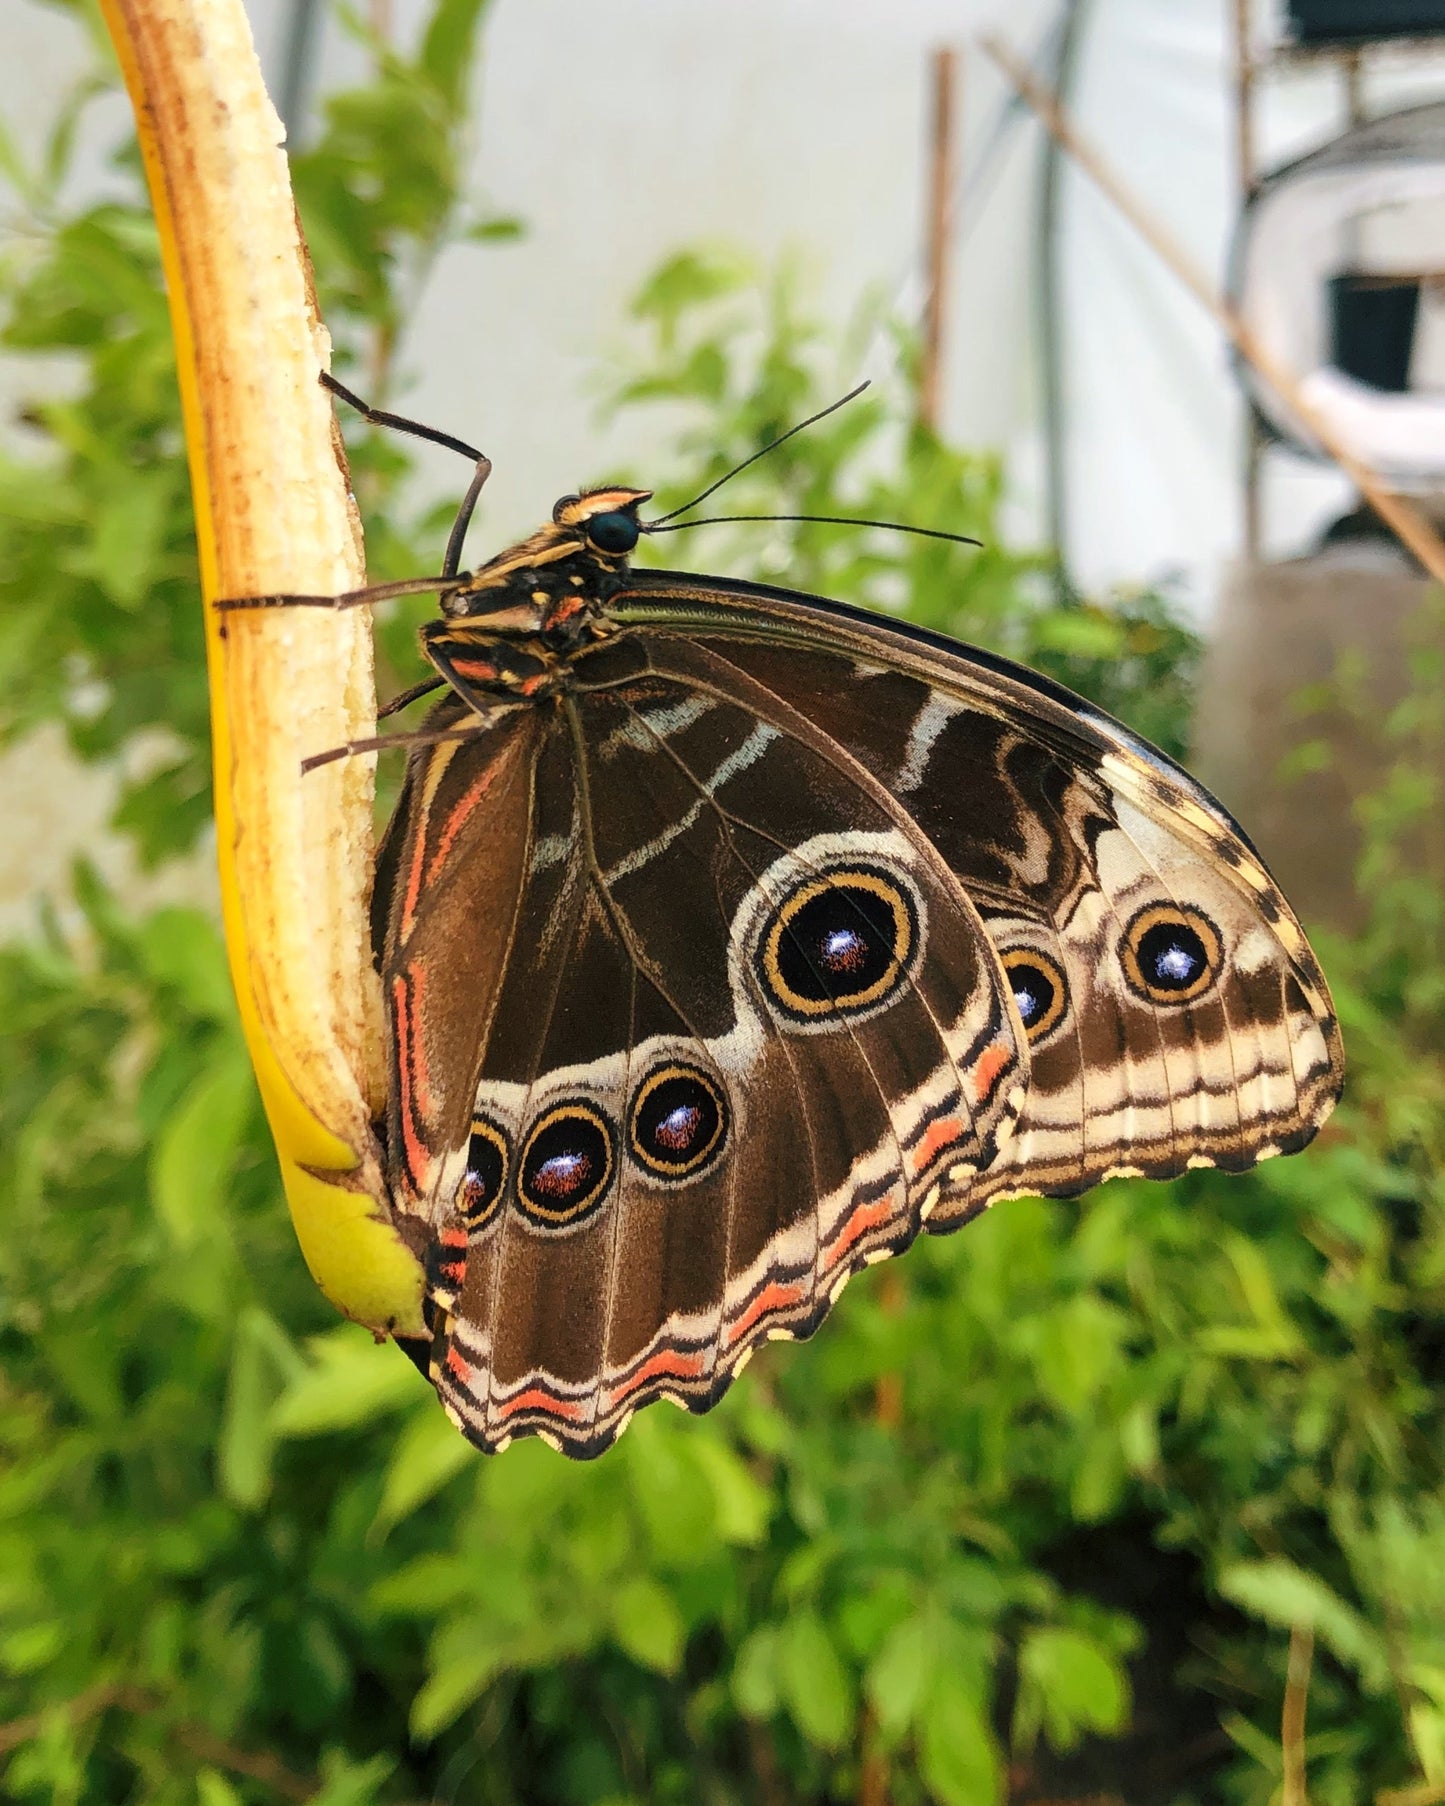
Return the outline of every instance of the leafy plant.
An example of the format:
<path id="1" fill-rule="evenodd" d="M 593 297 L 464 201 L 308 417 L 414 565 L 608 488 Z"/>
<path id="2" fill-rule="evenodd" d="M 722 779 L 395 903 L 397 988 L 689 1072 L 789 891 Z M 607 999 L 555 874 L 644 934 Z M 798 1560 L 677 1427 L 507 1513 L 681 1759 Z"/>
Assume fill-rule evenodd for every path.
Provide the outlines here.
<path id="1" fill-rule="evenodd" d="M 1415 687 L 1385 723 L 1391 775 L 1363 808 L 1366 932 L 1323 945 L 1353 1062 L 1347 1101 L 1312 1153 L 1235 1180 L 1204 1172 L 1167 1187 L 1116 1181 L 1075 1206 L 1021 1199 L 856 1281 L 814 1346 L 770 1349 L 708 1419 L 646 1411 L 612 1454 L 580 1468 L 531 1443 L 484 1461 L 456 1435 L 407 1361 L 331 1317 L 301 1268 L 246 1072 L 215 925 L 196 911 L 137 916 L 82 869 L 83 932 L 42 931 L 0 953 L 0 1732 L 7 1797 L 39 1803 L 319 1800 L 329 1806 L 861 1801 L 971 1806 L 1077 1796 L 1261 1806 L 1279 1794 L 1289 1651 L 1314 1644 L 1303 1755 L 1315 1804 L 1445 1798 L 1445 1190 L 1445 913 L 1437 857 L 1444 722 L 1437 630 L 1422 637 Z M 72 399 L 37 403 L 45 455 L 0 464 L 5 493 L 29 503 L 1 527 L 8 728 L 56 718 L 96 757 L 163 723 L 202 820 L 204 729 L 178 430 L 148 232 L 138 199 L 71 218 L 49 173 L 30 182 L 30 237 L 3 269 L 9 345 L 64 348 L 79 374 Z M 1036 559 L 1001 544 L 999 466 L 911 426 L 904 392 L 859 401 L 783 447 L 722 492 L 726 513 L 858 513 L 977 533 L 984 550 L 814 524 L 714 530 L 687 559 L 896 608 L 1045 666 L 1175 748 L 1185 745 L 1195 645 L 1157 596 L 1055 606 Z M 692 252 L 671 259 L 640 294 L 618 407 L 667 406 L 671 506 L 848 386 L 786 281 L 760 286 L 724 258 Z M 327 308 L 361 356 L 393 357 L 399 280 L 461 215 L 455 146 L 466 117 L 460 59 L 428 75 L 436 45 L 480 15 L 444 0 L 415 60 L 381 56 L 376 92 L 334 108 L 306 200 Z M 419 527 L 396 516 L 405 449 L 357 432 L 372 547 L 401 562 Z M 348 251 L 347 169 L 385 186 L 387 120 L 426 134 L 391 214 L 368 218 Z M 161 523 L 118 600 L 106 494 Z M 126 822 L 157 859 L 179 844 L 158 794 L 131 793 Z"/>
<path id="2" fill-rule="evenodd" d="M 0 564 L 8 591 L 0 638 L 0 735 L 12 739 L 45 720 L 59 720 L 82 758 L 109 761 L 148 735 L 143 773 L 123 785 L 116 821 L 151 866 L 190 846 L 210 815 L 207 699 L 190 498 L 176 395 L 175 366 L 156 235 L 131 144 L 114 161 L 130 196 L 71 211 L 64 200 L 78 117 L 113 80 L 96 74 L 81 83 L 36 159 L 0 139 L 0 171 L 11 185 L 11 244 L 0 263 L 0 344 L 15 357 L 40 357 L 43 388 L 21 416 L 29 444 L 0 451 Z M 327 99 L 322 133 L 292 166 L 328 318 L 343 364 L 363 362 L 376 400 L 387 393 L 399 320 L 442 245 L 458 237 L 502 241 L 520 230 L 514 220 L 473 216 L 463 187 L 473 49 L 487 0 L 438 0 L 410 56 L 368 37 L 377 71 L 371 84 Z M 371 439 L 360 445 L 355 481 L 377 521 L 369 543 L 374 570 L 421 568 L 393 490 L 410 466 L 396 447 Z M 88 5 L 67 0 L 67 10 L 90 21 Z"/>

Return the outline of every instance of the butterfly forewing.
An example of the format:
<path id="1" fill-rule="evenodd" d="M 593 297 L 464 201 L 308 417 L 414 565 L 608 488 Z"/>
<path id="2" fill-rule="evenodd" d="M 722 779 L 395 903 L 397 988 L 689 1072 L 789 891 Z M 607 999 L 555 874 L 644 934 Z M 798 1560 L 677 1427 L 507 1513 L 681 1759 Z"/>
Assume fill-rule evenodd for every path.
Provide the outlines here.
<path id="1" fill-rule="evenodd" d="M 485 1448 L 536 1430 L 577 1454 L 604 1448 L 637 1406 L 665 1393 L 698 1410 L 714 1402 L 759 1339 L 811 1333 L 851 1270 L 912 1240 L 941 1191 L 988 1165 L 1021 1099 L 1025 1058 L 1013 999 L 980 919 L 951 872 L 882 785 L 781 699 L 726 672 L 682 641 L 651 644 L 648 673 L 621 683 L 606 656 L 578 666 L 575 691 L 553 708 L 532 710 L 527 849 L 513 865 L 522 896 L 467 1101 L 474 1145 L 503 1150 L 495 1197 L 469 1215 L 442 1186 L 428 1206 L 439 1233 L 466 1234 L 461 1282 L 438 1301 L 435 1380 L 459 1423 Z M 488 939 L 493 923 L 451 914 L 448 932 Z M 450 751 L 450 765 L 488 770 L 490 751 Z M 435 1169 L 454 1186 L 458 1160 L 447 1157 Z M 429 839 L 422 817 L 402 841 Z M 424 1024 L 416 1053 L 429 1065 Z"/>

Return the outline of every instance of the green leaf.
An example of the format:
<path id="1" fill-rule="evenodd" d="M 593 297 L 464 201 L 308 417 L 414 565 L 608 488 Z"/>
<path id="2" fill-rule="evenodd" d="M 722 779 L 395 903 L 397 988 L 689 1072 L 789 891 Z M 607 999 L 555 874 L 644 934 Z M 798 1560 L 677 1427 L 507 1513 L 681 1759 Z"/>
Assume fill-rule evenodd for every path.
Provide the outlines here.
<path id="1" fill-rule="evenodd" d="M 388 1462 L 376 1523 L 384 1530 L 402 1521 L 434 1497 L 455 1475 L 477 1463 L 477 1453 L 443 1412 L 426 1399 L 400 1436 Z"/>
<path id="2" fill-rule="evenodd" d="M 212 1067 L 198 1077 L 161 1130 L 151 1164 L 151 1190 L 157 1213 L 180 1254 L 193 1252 L 200 1242 L 224 1234 L 223 1197 L 242 1138 L 255 1106 L 255 1083 L 248 1064 L 238 1048 L 228 1044 L 220 1050 Z"/>
<path id="3" fill-rule="evenodd" d="M 1065 1301 L 1030 1325 L 1026 1333 L 1035 1348 L 1040 1387 L 1065 1411 L 1076 1416 L 1088 1411 L 1104 1386 L 1124 1362 L 1124 1346 L 1130 1329 L 1125 1314 L 1105 1299 L 1083 1293 Z"/>
<path id="4" fill-rule="evenodd" d="M 0 1667 L 12 1674 L 19 1675 L 40 1669 L 48 1665 L 65 1645 L 65 1628 L 60 1622 L 41 1622 L 11 1629 L 0 1634 Z"/>
<path id="5" fill-rule="evenodd" d="M 1372 1627 L 1319 1577 L 1280 1557 L 1267 1560 L 1232 1564 L 1219 1573 L 1218 1586 L 1221 1594 L 1249 1613 L 1286 1630 L 1301 1624 L 1310 1627 L 1321 1644 L 1357 1673 L 1370 1693 L 1377 1692 L 1388 1683 L 1389 1667 L 1387 1644 L 1382 1630 Z"/>
<path id="6" fill-rule="evenodd" d="M 127 610 L 136 608 L 157 578 L 173 502 L 168 485 L 151 481 L 129 481 L 98 508 L 89 549 L 74 567 L 92 574 L 116 603 Z"/>
<path id="7" fill-rule="evenodd" d="M 150 976 L 176 991 L 187 1008 L 217 1022 L 235 1023 L 237 1017 L 223 942 L 215 919 L 196 910 L 166 907 L 157 910 L 138 927 L 137 938 Z"/>
<path id="8" fill-rule="evenodd" d="M 492 243 L 514 242 L 526 235 L 526 224 L 517 216 L 496 216 L 471 223 L 462 236 L 473 242 Z"/>
<path id="9" fill-rule="evenodd" d="M 308 1806 L 374 1806 L 398 1765 L 391 1756 L 377 1755 L 358 1760 L 343 1750 L 332 1747 L 324 1752 L 320 1763 L 322 1787 L 310 1796 Z"/>
<path id="10" fill-rule="evenodd" d="M 391 1343 L 376 1343 L 361 1330 L 348 1326 L 311 1341 L 312 1364 L 290 1384 L 272 1413 L 272 1426 L 277 1437 L 304 1437 L 362 1424 L 415 1401 L 427 1383 Z"/>
<path id="11" fill-rule="evenodd" d="M 431 1673 L 411 1705 L 410 1723 L 413 1734 L 426 1742 L 434 1738 L 478 1698 L 507 1664 L 505 1651 L 483 1622 L 470 1620 L 465 1623 L 449 1626 L 434 1650 Z"/>
<path id="12" fill-rule="evenodd" d="M 981 1702 L 959 1677 L 945 1670 L 936 1674 L 922 1713 L 918 1736 L 921 1777 L 931 1796 L 945 1806 L 992 1806 L 1002 1798 L 1002 1778 L 998 1755 Z"/>
<path id="13" fill-rule="evenodd" d="M 685 1625 L 672 1594 L 655 1581 L 639 1576 L 623 1583 L 616 1593 L 612 1603 L 613 1630 L 619 1645 L 640 1664 L 663 1674 L 675 1674 L 680 1663 L 685 1639 Z"/>
<path id="14" fill-rule="evenodd" d="M 754 1548 L 765 1542 L 774 1502 L 768 1489 L 761 1485 L 735 1451 L 720 1440 L 699 1429 L 691 1441 L 691 1456 L 710 1484 L 715 1509 L 717 1534 L 728 1544 Z"/>
<path id="15" fill-rule="evenodd" d="M 810 1741 L 829 1751 L 842 1747 L 851 1732 L 855 1708 L 851 1680 L 821 1621 L 812 1613 L 804 1611 L 792 1615 L 778 1631 L 776 1661 L 780 1695 L 798 1727 Z"/>
<path id="16" fill-rule="evenodd" d="M 700 305 L 737 292 L 749 276 L 748 264 L 729 252 L 688 250 L 669 259 L 659 266 L 636 293 L 631 304 L 634 317 L 655 323 L 664 345 L 673 342 L 683 315 Z"/>
<path id="17" fill-rule="evenodd" d="M 477 33 L 490 0 L 441 0 L 434 9 L 423 39 L 419 65 L 453 112 L 458 111 L 465 95 L 467 81 L 472 71 Z"/>
<path id="18" fill-rule="evenodd" d="M 890 1739 L 899 1738 L 913 1720 L 926 1692 L 940 1648 L 935 1620 L 922 1614 L 905 1619 L 892 1630 L 867 1670 L 866 1689 L 883 1734 Z"/>
<path id="19" fill-rule="evenodd" d="M 236 1323 L 225 1407 L 218 1447 L 218 1476 L 224 1495 L 245 1509 L 254 1509 L 268 1495 L 276 1431 L 271 1411 L 286 1383 L 294 1381 L 305 1371 L 302 1359 L 274 1319 L 258 1307 L 248 1305 Z"/>
<path id="20" fill-rule="evenodd" d="M 241 1797 L 229 1780 L 214 1769 L 203 1769 L 196 1775 L 196 1792 L 197 1806 L 244 1806 Z"/>
<path id="21" fill-rule="evenodd" d="M 1046 1627 L 1029 1632 L 1019 1651 L 1019 1692 L 1015 1710 L 1015 1738 L 1027 1748 L 1041 1726 L 1051 1746 L 1062 1753 L 1070 1750 L 1089 1732 L 1116 1733 L 1126 1726 L 1129 1713 L 1129 1690 L 1126 1674 L 1111 1652 L 1082 1632 L 1064 1628 Z"/>
<path id="22" fill-rule="evenodd" d="M 778 1653 L 779 1637 L 775 1626 L 765 1625 L 749 1633 L 738 1651 L 734 1664 L 731 1684 L 733 1697 L 744 1716 L 764 1720 L 777 1711 L 779 1704 Z"/>

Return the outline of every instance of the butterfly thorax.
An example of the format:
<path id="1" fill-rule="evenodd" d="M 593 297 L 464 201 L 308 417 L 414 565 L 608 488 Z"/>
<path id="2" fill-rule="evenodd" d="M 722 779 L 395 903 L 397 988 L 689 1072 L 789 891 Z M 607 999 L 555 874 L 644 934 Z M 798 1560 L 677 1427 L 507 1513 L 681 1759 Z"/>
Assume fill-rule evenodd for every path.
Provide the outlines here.
<path id="1" fill-rule="evenodd" d="M 636 512 L 651 492 L 612 488 L 563 498 L 556 505 L 552 522 L 492 559 L 442 595 L 442 619 L 422 626 L 420 637 L 424 653 L 462 698 L 483 709 L 499 700 L 532 700 L 566 687 L 575 654 L 616 631 L 606 614 L 606 602 L 623 584 L 640 529 Z"/>

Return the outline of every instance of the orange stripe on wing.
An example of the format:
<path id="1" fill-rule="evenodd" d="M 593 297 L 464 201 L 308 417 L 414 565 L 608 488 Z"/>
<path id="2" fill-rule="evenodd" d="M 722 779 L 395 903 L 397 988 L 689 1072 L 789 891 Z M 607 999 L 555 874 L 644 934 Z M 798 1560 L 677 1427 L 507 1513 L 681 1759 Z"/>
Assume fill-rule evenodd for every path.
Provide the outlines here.
<path id="1" fill-rule="evenodd" d="M 976 1097 L 981 1102 L 987 1097 L 1001 1071 L 1010 1064 L 1012 1056 L 1008 1046 L 1000 1041 L 987 1046 L 980 1055 L 973 1072 L 973 1078 Z"/>
<path id="2" fill-rule="evenodd" d="M 469 1385 L 473 1377 L 473 1369 L 465 1360 L 454 1345 L 448 1347 L 444 1361 L 445 1368 L 464 1385 Z"/>
<path id="3" fill-rule="evenodd" d="M 868 1231 L 890 1220 L 901 1216 L 903 1207 L 901 1196 L 896 1190 L 878 1201 L 858 1205 L 828 1244 L 820 1265 L 821 1271 L 826 1272 L 837 1266 Z"/>
<path id="4" fill-rule="evenodd" d="M 582 1404 L 563 1399 L 541 1387 L 532 1387 L 499 1405 L 497 1409 L 499 1417 L 506 1418 L 525 1410 L 540 1410 L 570 1421 L 578 1421 L 584 1416 L 584 1408 Z"/>
<path id="5" fill-rule="evenodd" d="M 422 1114 L 429 1106 L 429 1082 L 421 1039 L 415 1032 L 416 999 L 413 993 L 421 988 L 419 972 L 412 975 L 400 974 L 393 979 L 393 1016 L 395 1025 L 398 1085 L 398 1112 L 407 1172 L 412 1180 L 415 1194 L 420 1196 L 432 1154 L 421 1133 Z"/>
<path id="6" fill-rule="evenodd" d="M 400 935 L 404 938 L 412 928 L 426 870 L 426 852 L 424 835 L 418 835 L 411 849 L 411 861 L 403 894 L 400 928 Z"/>
<path id="7" fill-rule="evenodd" d="M 613 1409 L 651 1380 L 664 1376 L 682 1379 L 695 1378 L 705 1370 L 706 1358 L 702 1352 L 689 1354 L 677 1349 L 663 1349 L 643 1363 L 625 1382 L 612 1390 L 608 1396 L 608 1410 Z"/>
<path id="8" fill-rule="evenodd" d="M 457 836 L 495 782 L 498 775 L 498 767 L 492 766 L 483 770 L 476 781 L 455 805 L 437 837 L 434 851 L 428 863 L 427 882 L 433 882 L 438 871 L 449 855 Z"/>
<path id="9" fill-rule="evenodd" d="M 909 1158 L 915 1177 L 930 1168 L 943 1150 L 965 1139 L 970 1131 L 970 1125 L 956 1115 L 937 1118 L 929 1124 L 920 1141 L 909 1151 Z"/>
<path id="10" fill-rule="evenodd" d="M 800 1282 L 787 1283 L 770 1282 L 748 1308 L 740 1319 L 727 1330 L 726 1341 L 730 1347 L 755 1326 L 759 1320 L 773 1310 L 785 1308 L 800 1302 L 805 1295 L 805 1286 Z"/>

